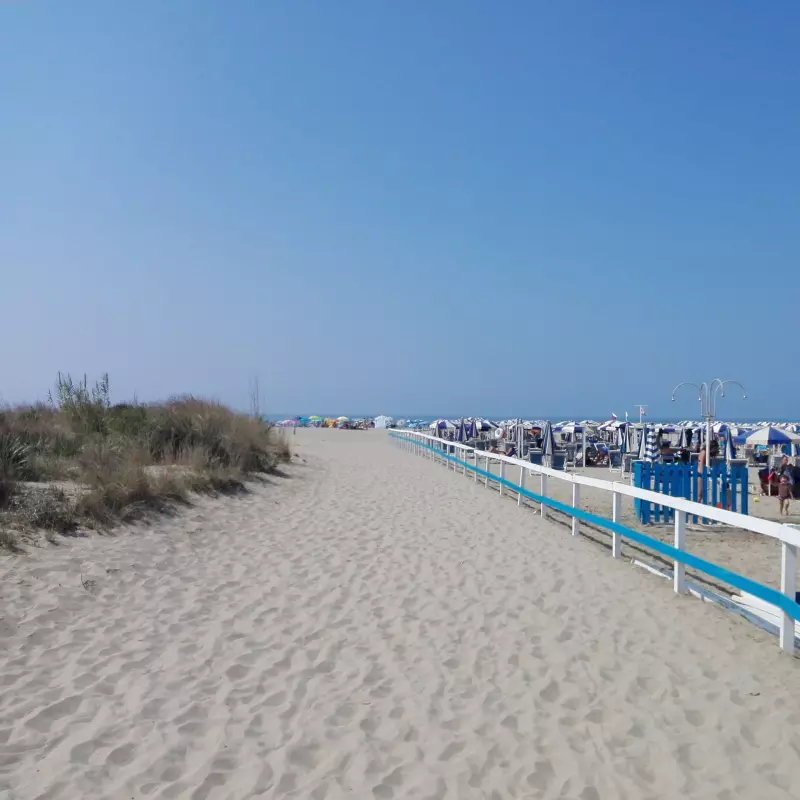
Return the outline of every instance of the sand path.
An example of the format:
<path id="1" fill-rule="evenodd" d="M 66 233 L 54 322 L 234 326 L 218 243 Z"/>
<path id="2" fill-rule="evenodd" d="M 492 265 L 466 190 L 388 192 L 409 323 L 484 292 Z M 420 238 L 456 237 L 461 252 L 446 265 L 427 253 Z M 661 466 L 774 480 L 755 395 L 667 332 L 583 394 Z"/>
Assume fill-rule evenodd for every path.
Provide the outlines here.
<path id="1" fill-rule="evenodd" d="M 302 431 L 293 439 L 304 462 L 243 499 L 204 501 L 175 519 L 110 538 L 92 537 L 0 562 L 0 798 L 314 798 L 631 798 L 794 798 L 800 794 L 800 703 L 796 700 L 800 665 L 779 653 L 775 640 L 717 608 L 673 595 L 667 583 L 609 558 L 602 549 L 454 474 L 392 447 L 384 432 Z"/>

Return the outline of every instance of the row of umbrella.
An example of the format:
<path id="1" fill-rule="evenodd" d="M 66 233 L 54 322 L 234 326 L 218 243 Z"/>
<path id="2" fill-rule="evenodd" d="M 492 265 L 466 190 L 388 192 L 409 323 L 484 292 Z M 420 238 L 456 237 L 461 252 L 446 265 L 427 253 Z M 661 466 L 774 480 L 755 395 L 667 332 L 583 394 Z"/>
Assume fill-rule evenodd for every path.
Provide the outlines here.
<path id="1" fill-rule="evenodd" d="M 770 426 L 765 426 L 745 435 L 734 438 L 731 426 L 727 426 L 723 433 L 723 454 L 726 460 L 730 461 L 736 457 L 736 445 L 753 446 L 766 446 L 770 447 L 790 445 L 796 448 L 800 448 L 800 435 L 789 431 Z M 643 432 L 640 442 L 638 457 L 644 460 L 654 461 L 658 458 L 657 437 L 655 427 L 647 427 Z M 678 447 L 683 448 L 688 446 L 687 428 L 682 428 Z M 626 437 L 622 437 L 623 444 Z"/>

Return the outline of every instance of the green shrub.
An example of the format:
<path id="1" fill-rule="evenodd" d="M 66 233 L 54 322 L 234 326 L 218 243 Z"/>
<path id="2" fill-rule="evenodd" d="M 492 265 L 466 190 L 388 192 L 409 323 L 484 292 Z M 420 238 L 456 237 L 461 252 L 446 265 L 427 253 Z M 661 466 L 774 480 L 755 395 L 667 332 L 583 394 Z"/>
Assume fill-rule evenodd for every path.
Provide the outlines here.
<path id="1" fill-rule="evenodd" d="M 20 519 L 29 527 L 64 534 L 70 533 L 77 528 L 76 511 L 74 504 L 69 500 L 63 490 L 51 487 L 44 491 L 32 492 L 20 509 L 19 514 Z"/>
<path id="2" fill-rule="evenodd" d="M 109 409 L 107 415 L 107 424 L 109 432 L 124 437 L 146 440 L 148 436 L 150 421 L 150 410 L 145 406 L 129 404 L 115 404 Z"/>
<path id="3" fill-rule="evenodd" d="M 0 529 L 0 549 L 5 549 L 14 553 L 22 552 L 22 549 L 19 547 L 16 536 L 11 532 Z"/>
<path id="4" fill-rule="evenodd" d="M 28 480 L 30 464 L 31 447 L 23 442 L 20 437 L 7 435 L 0 436 L 0 476 L 21 480 Z"/>

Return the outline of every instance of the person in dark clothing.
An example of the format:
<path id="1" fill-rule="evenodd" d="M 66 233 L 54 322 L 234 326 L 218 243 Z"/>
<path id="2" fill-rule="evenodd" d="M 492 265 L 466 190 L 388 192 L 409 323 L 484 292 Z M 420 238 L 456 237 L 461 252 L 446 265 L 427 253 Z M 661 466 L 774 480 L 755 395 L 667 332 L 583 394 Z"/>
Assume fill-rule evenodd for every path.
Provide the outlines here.
<path id="1" fill-rule="evenodd" d="M 776 472 L 779 481 L 785 475 L 787 476 L 789 485 L 794 484 L 794 467 L 790 462 L 788 456 L 784 455 Z"/>

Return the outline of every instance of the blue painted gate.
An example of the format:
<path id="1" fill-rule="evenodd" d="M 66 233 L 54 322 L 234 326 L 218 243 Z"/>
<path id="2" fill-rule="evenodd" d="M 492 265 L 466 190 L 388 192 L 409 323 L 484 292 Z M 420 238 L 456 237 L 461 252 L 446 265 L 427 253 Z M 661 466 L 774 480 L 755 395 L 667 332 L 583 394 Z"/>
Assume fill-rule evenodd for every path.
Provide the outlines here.
<path id="1" fill-rule="evenodd" d="M 634 465 L 634 486 L 674 497 L 678 497 L 748 515 L 748 472 L 745 464 L 728 464 L 722 461 L 699 470 L 697 464 L 672 463 L 664 464 L 658 462 L 636 461 Z M 670 523 L 674 517 L 674 510 L 666 506 L 636 499 L 635 508 L 641 523 Z M 692 521 L 697 524 L 699 516 L 693 515 Z"/>

